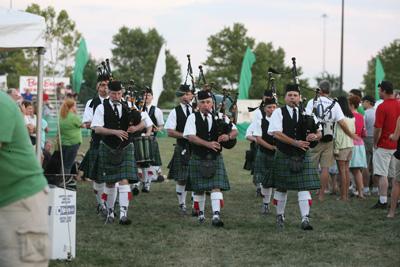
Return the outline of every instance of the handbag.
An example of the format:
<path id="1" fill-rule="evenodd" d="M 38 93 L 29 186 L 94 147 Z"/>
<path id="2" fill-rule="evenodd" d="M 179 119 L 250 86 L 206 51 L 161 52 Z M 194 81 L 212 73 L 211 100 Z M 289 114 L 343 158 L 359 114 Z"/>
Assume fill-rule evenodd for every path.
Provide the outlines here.
<path id="1" fill-rule="evenodd" d="M 295 156 L 290 156 L 289 159 L 289 169 L 291 173 L 299 173 L 303 171 L 304 167 L 304 158 L 306 158 L 302 155 L 297 155 Z"/>

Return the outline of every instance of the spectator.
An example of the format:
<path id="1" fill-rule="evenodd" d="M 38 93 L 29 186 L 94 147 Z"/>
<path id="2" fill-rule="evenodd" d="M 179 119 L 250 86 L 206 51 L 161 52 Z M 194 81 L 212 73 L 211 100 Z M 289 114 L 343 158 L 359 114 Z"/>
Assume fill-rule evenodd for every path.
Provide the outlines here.
<path id="1" fill-rule="evenodd" d="M 42 166 L 43 170 L 45 170 L 51 158 L 52 145 L 51 141 L 46 141 L 44 146 L 43 153 L 43 159 Z"/>
<path id="2" fill-rule="evenodd" d="M 395 165 L 396 160 L 393 155 L 396 150 L 397 146 L 396 142 L 390 139 L 389 136 L 395 131 L 397 119 L 400 115 L 400 101 L 394 98 L 393 86 L 391 82 L 387 81 L 383 81 L 378 85 L 380 98 L 384 100 L 378 107 L 376 111 L 376 115 L 374 127 L 374 149 L 373 162 L 374 174 L 379 178 L 379 198 L 377 202 L 372 208 L 381 208 L 386 209 L 387 205 L 388 177 L 395 177 Z"/>
<path id="3" fill-rule="evenodd" d="M 366 132 L 364 124 L 364 119 L 362 115 L 356 111 L 360 103 L 361 99 L 358 96 L 354 95 L 349 98 L 350 110 L 354 116 L 355 120 L 355 133 L 361 138 L 353 140 L 352 157 L 350 163 L 350 168 L 354 178 L 358 194 L 357 195 L 359 198 L 364 199 L 363 182 L 362 169 L 367 168 L 366 154 L 363 139 L 366 135 Z"/>
<path id="4" fill-rule="evenodd" d="M 29 135 L 31 140 L 32 145 L 35 145 L 36 143 L 36 131 L 37 119 L 35 114 L 34 113 L 34 108 L 32 102 L 28 101 L 23 101 L 23 103 L 22 103 L 25 108 L 25 112 L 24 116 L 25 124 L 28 130 Z"/>
<path id="5" fill-rule="evenodd" d="M 7 90 L 7 94 L 16 102 L 19 103 L 22 99 L 22 98 L 17 89 L 13 88 L 11 88 Z"/>
<path id="6" fill-rule="evenodd" d="M 341 195 L 340 199 L 343 201 L 348 201 L 348 193 L 350 182 L 349 163 L 352 157 L 353 140 L 343 131 L 342 127 L 338 127 L 338 124 L 335 125 L 334 151 L 335 159 L 336 159 L 341 180 Z M 349 107 L 348 101 L 346 97 L 342 96 L 338 98 L 338 102 L 345 117 L 344 120 L 347 126 L 351 133 L 355 133 L 355 121 L 354 116 Z"/>
<path id="7" fill-rule="evenodd" d="M 362 98 L 362 94 L 361 90 L 357 89 L 351 89 L 349 93 L 349 97 L 353 96 L 357 96 L 361 99 Z M 362 105 L 358 105 L 360 106 L 357 109 L 357 111 L 358 113 L 363 115 L 364 117 L 365 111 Z"/>
<path id="8" fill-rule="evenodd" d="M 64 174 L 70 174 L 71 170 L 77 154 L 79 147 L 82 142 L 81 128 L 85 127 L 81 123 L 81 118 L 77 114 L 77 109 L 75 100 L 72 98 L 66 98 L 63 103 L 60 109 L 60 130 L 62 150 L 64 169 Z"/>
<path id="9" fill-rule="evenodd" d="M 400 138 L 399 140 L 400 132 L 400 116 L 397 120 L 396 128 L 394 133 L 389 136 L 389 138 L 393 141 L 397 141 L 397 149 L 395 153 L 394 154 L 396 165 L 395 163 L 396 171 L 395 176 L 393 180 L 392 186 L 391 199 L 391 203 L 388 215 L 386 216 L 389 218 L 393 218 L 395 215 L 395 211 L 397 207 L 400 191 Z"/>
<path id="10" fill-rule="evenodd" d="M 367 95 L 362 98 L 362 104 L 365 111 L 364 119 L 365 123 L 366 135 L 364 138 L 364 144 L 366 152 L 367 164 L 368 168 L 363 169 L 364 185 L 364 195 L 369 195 L 370 193 L 369 188 L 371 177 L 373 173 L 373 166 L 372 162 L 373 154 L 373 138 L 375 118 L 375 99 L 371 96 Z M 372 194 L 378 194 L 378 182 L 376 179 L 372 179 Z"/>
<path id="11" fill-rule="evenodd" d="M 48 223 L 47 210 L 48 194 L 46 188 L 47 184 L 38 160 L 35 156 L 34 150 L 32 149 L 22 116 L 14 102 L 3 92 L 0 92 L 0 119 L 3 123 L 0 124 L 0 223 L 0 266 L 34 266 L 43 267 L 48 265 L 49 253 Z"/>
<path id="12" fill-rule="evenodd" d="M 26 88 L 25 91 L 25 93 L 21 94 L 22 98 L 24 99 L 22 100 L 28 101 L 32 101 L 33 99 L 33 94 L 32 96 L 31 92 L 29 88 Z"/>

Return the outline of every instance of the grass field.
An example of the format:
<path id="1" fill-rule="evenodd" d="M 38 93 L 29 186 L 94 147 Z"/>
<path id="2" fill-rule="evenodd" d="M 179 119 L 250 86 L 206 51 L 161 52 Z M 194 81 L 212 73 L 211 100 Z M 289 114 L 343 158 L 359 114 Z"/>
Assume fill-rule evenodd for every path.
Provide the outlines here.
<path id="1" fill-rule="evenodd" d="M 219 229 L 211 227 L 211 212 L 209 196 L 207 200 L 206 211 L 207 222 L 200 226 L 196 218 L 179 216 L 175 191 L 175 183 L 171 181 L 154 184 L 150 193 L 137 196 L 131 203 L 129 217 L 134 221 L 131 226 L 107 225 L 95 214 L 95 202 L 90 184 L 83 182 L 78 183 L 77 208 L 76 258 L 71 262 L 52 261 L 50 266 L 400 266 L 400 214 L 393 220 L 386 219 L 386 211 L 369 209 L 376 202 L 376 197 L 371 197 L 366 200 L 353 199 L 348 203 L 343 203 L 330 196 L 322 203 L 314 201 L 311 211 L 311 221 L 315 231 L 304 232 L 299 228 L 300 218 L 296 192 L 289 193 L 284 231 L 278 232 L 275 225 L 275 208 L 270 216 L 260 215 L 261 199 L 255 197 L 255 191 L 249 172 L 242 170 L 244 155 L 249 143 L 242 141 L 232 150 L 223 153 L 231 184 L 231 191 L 224 194 L 225 206 L 221 213 L 226 227 Z M 164 167 L 164 174 L 172 153 L 172 140 L 168 138 L 160 139 L 160 145 Z"/>

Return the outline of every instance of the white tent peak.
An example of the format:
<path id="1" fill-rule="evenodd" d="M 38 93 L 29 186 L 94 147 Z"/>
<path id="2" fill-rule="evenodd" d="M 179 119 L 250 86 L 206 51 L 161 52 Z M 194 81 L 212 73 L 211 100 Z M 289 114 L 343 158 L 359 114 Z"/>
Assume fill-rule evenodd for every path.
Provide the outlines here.
<path id="1" fill-rule="evenodd" d="M 24 48 L 41 47 L 45 47 L 45 38 L 46 26 L 45 19 L 41 16 L 22 11 L 10 9 L 0 8 L 0 48 Z"/>

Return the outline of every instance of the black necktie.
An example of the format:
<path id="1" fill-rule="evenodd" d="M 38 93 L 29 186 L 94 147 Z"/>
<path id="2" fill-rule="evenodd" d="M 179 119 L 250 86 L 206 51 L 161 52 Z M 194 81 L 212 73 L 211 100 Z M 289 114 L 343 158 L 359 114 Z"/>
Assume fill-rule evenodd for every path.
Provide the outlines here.
<path id="1" fill-rule="evenodd" d="M 113 104 L 114 106 L 114 112 L 117 117 L 118 118 L 119 118 L 119 114 L 117 106 L 117 104 Z"/>
<path id="2" fill-rule="evenodd" d="M 297 123 L 297 113 L 296 108 L 293 108 L 293 117 L 292 118 L 295 123 Z"/>
<path id="3" fill-rule="evenodd" d="M 209 130 L 208 118 L 207 114 L 208 113 L 204 114 L 204 120 L 206 127 L 208 133 Z"/>
<path id="4" fill-rule="evenodd" d="M 186 116 L 188 117 L 190 114 L 189 106 L 190 105 L 186 104 Z"/>

